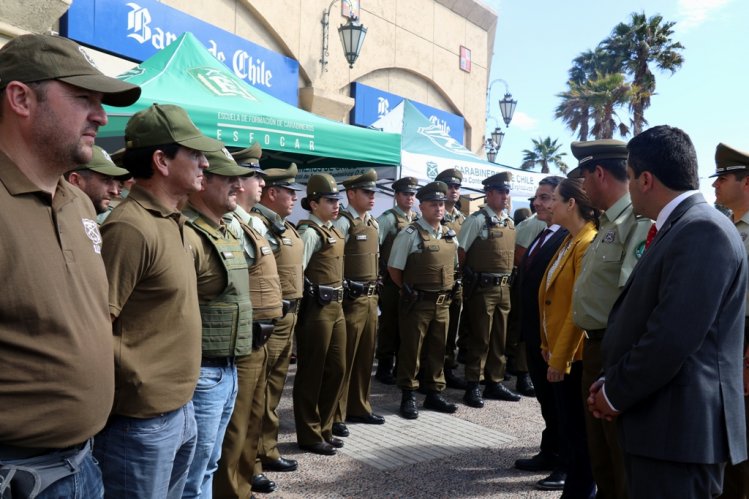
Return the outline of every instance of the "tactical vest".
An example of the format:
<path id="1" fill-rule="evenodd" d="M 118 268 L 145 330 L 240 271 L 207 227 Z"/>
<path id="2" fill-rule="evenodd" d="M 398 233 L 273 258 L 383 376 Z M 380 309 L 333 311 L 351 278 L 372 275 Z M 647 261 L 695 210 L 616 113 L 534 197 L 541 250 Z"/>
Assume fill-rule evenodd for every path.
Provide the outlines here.
<path id="1" fill-rule="evenodd" d="M 248 241 L 253 245 L 255 256 L 255 262 L 249 269 L 249 283 L 255 321 L 275 319 L 282 317 L 282 292 L 275 257 L 269 243 L 257 230 L 242 222 L 241 225 Z"/>
<path id="2" fill-rule="evenodd" d="M 445 237 L 449 230 L 447 227 L 441 226 L 442 239 L 434 239 L 427 230 L 414 223 L 405 230 L 416 230 L 421 240 L 418 246 L 421 251 L 417 253 L 412 253 L 408 256 L 403 275 L 403 281 L 415 289 L 423 291 L 443 291 L 452 289 L 455 282 L 454 276 L 457 247 L 454 240 Z"/>
<path id="3" fill-rule="evenodd" d="M 464 214 L 455 208 L 455 211 L 451 213 L 446 213 L 443 219 L 442 224 L 451 229 L 458 235 L 466 218 Z"/>
<path id="4" fill-rule="evenodd" d="M 344 276 L 348 279 L 360 282 L 369 282 L 377 280 L 379 251 L 378 232 L 375 220 L 370 216 L 366 222 L 356 218 L 348 211 L 341 211 L 341 216 L 345 217 L 350 222 L 348 237 L 344 249 Z"/>
<path id="5" fill-rule="evenodd" d="M 301 298 L 303 293 L 303 267 L 302 263 L 304 251 L 303 242 L 293 224 L 284 220 L 285 231 L 281 232 L 273 226 L 273 222 L 260 211 L 253 207 L 250 215 L 257 216 L 274 235 L 280 246 L 275 251 L 276 264 L 284 299 L 292 300 Z"/>
<path id="6" fill-rule="evenodd" d="M 318 252 L 313 253 L 305 270 L 305 275 L 312 283 L 320 285 L 335 287 L 341 287 L 343 283 L 343 269 L 344 239 L 335 227 L 322 227 L 315 222 L 310 220 L 304 220 L 299 222 L 298 227 L 307 226 L 308 229 L 314 230 L 318 233 L 321 243 L 321 248 Z"/>
<path id="7" fill-rule="evenodd" d="M 384 267 L 386 267 L 388 262 L 395 237 L 411 223 L 408 219 L 392 208 L 383 212 L 386 214 L 391 214 L 395 217 L 396 223 L 396 230 L 395 234 L 389 233 L 385 238 L 382 245 L 380 257 Z"/>
<path id="8" fill-rule="evenodd" d="M 248 268 L 241 242 L 232 236 L 225 237 L 217 230 L 196 213 L 185 210 L 189 225 L 204 236 L 212 244 L 224 267 L 227 277 L 227 285 L 222 294 L 211 301 L 199 305 L 202 324 L 202 355 L 208 357 L 245 356 L 252 352 L 252 331 L 253 313 L 248 276 Z"/>
<path id="9" fill-rule="evenodd" d="M 513 221 L 508 218 L 497 221 L 495 216 L 493 220 L 483 208 L 470 216 L 485 218 L 485 226 L 488 233 L 487 240 L 477 236 L 466 253 L 465 265 L 475 272 L 500 273 L 511 273 L 513 268 L 514 252 L 516 237 Z"/>

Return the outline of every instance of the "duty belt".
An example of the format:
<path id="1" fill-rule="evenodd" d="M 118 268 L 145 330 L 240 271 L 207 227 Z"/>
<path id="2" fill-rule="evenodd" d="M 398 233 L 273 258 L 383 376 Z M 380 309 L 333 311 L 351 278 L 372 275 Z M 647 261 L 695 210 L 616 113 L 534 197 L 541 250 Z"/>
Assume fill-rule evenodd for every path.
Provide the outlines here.
<path id="1" fill-rule="evenodd" d="M 601 340 L 604 336 L 606 330 L 605 328 L 603 329 L 597 329 L 585 330 L 584 333 L 586 338 L 590 340 Z"/>
<path id="2" fill-rule="evenodd" d="M 332 302 L 342 302 L 344 294 L 344 290 L 343 287 L 334 287 L 309 283 L 305 285 L 305 293 L 309 296 L 316 297 L 320 305 L 326 305 Z"/>
<path id="3" fill-rule="evenodd" d="M 364 296 L 370 297 L 378 293 L 377 281 L 361 282 L 350 280 L 344 280 L 344 288 L 346 291 L 346 297 L 354 299 Z"/>
<path id="4" fill-rule="evenodd" d="M 507 274 L 491 273 L 481 272 L 477 274 L 477 282 L 480 287 L 505 286 L 511 283 L 511 278 L 512 274 Z"/>
<path id="5" fill-rule="evenodd" d="M 286 313 L 289 313 L 298 314 L 300 306 L 302 300 L 299 298 L 294 299 L 284 300 L 287 302 L 286 309 Z"/>
<path id="6" fill-rule="evenodd" d="M 427 291 L 415 290 L 417 295 L 417 300 L 433 302 L 437 305 L 442 305 L 450 302 L 451 298 L 452 292 L 451 290 L 431 292 Z"/>
<path id="7" fill-rule="evenodd" d="M 229 367 L 233 366 L 235 362 L 235 358 L 232 356 L 227 356 L 223 357 L 201 357 L 201 367 Z"/>

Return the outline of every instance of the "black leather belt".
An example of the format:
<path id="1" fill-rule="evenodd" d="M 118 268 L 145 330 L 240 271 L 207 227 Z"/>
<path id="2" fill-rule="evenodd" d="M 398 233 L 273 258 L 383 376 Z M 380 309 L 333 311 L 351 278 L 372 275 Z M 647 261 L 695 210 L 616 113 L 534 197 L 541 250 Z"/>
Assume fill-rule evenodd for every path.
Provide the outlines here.
<path id="1" fill-rule="evenodd" d="M 63 454 L 75 452 L 82 450 L 89 441 L 76 445 L 64 448 L 41 448 L 21 447 L 17 446 L 0 444 L 0 463 L 7 461 L 11 461 L 27 459 L 53 453 L 59 453 Z"/>
<path id="2" fill-rule="evenodd" d="M 477 274 L 477 282 L 481 287 L 504 286 L 511 284 L 511 278 L 512 274 L 505 274 L 491 273 L 481 272 Z"/>
<path id="3" fill-rule="evenodd" d="M 601 340 L 603 337 L 605 333 L 606 329 L 605 328 L 603 329 L 599 329 L 585 330 L 585 335 L 587 339 L 592 340 Z"/>
<path id="4" fill-rule="evenodd" d="M 452 297 L 452 292 L 451 290 L 435 292 L 416 290 L 417 295 L 417 299 L 421 301 L 428 301 L 440 305 L 450 302 Z"/>
<path id="5" fill-rule="evenodd" d="M 298 314 L 301 303 L 301 298 L 296 298 L 298 299 L 291 299 L 287 300 L 288 302 L 288 308 L 287 313 L 291 313 Z"/>
<path id="6" fill-rule="evenodd" d="M 235 357 L 231 356 L 225 357 L 201 357 L 201 367 L 232 367 L 235 363 Z"/>
<path id="7" fill-rule="evenodd" d="M 363 296 L 370 297 L 378 293 L 377 281 L 363 282 L 349 280 L 345 280 L 346 297 L 354 299 Z"/>

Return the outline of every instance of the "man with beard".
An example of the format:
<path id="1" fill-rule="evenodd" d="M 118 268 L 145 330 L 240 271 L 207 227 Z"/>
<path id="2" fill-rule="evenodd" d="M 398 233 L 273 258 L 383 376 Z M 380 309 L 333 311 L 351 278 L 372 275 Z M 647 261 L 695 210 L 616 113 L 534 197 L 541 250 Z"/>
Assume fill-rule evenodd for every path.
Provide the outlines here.
<path id="1" fill-rule="evenodd" d="M 90 440 L 106 423 L 114 392 L 114 367 L 111 355 L 111 325 L 107 308 L 107 278 L 100 256 L 102 242 L 91 204 L 84 194 L 60 178 L 65 173 L 92 160 L 92 147 L 98 128 L 108 122 L 102 103 L 123 107 L 134 103 L 140 95 L 140 88 L 106 76 L 93 66 L 82 48 L 68 39 L 47 35 L 24 35 L 9 41 L 0 51 L 0 248 L 0 272 L 8 289 L 0 298 L 0 495 L 28 496 L 37 485 L 38 498 L 85 498 L 102 496 L 101 474 L 91 454 Z M 35 467 L 36 476 L 13 467 Z"/>
<path id="2" fill-rule="evenodd" d="M 119 196 L 121 182 L 131 177 L 128 171 L 115 165 L 105 150 L 98 146 L 94 145 L 92 161 L 65 174 L 66 180 L 82 190 L 91 200 L 97 215 L 104 213 L 110 209 L 110 202 Z"/>

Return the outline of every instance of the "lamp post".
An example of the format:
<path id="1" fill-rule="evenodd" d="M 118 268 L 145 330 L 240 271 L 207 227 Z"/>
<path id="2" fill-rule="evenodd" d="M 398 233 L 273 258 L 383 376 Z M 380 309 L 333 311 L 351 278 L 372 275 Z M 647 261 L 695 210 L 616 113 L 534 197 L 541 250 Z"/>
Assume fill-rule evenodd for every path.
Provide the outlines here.
<path id="1" fill-rule="evenodd" d="M 344 53 L 350 68 L 352 68 L 360 53 L 368 29 L 359 22 L 357 16 L 353 14 L 353 6 L 349 0 L 341 0 L 348 4 L 351 12 L 351 14 L 346 25 L 340 25 L 338 30 L 343 47 Z M 327 71 L 328 58 L 329 54 L 328 48 L 329 30 L 329 22 L 330 12 L 333 6 L 338 0 L 332 0 L 328 8 L 323 11 L 322 23 L 323 27 L 323 38 L 322 55 L 320 62 L 324 71 Z"/>
<path id="2" fill-rule="evenodd" d="M 491 82 L 487 88 L 486 103 L 487 108 L 486 113 L 487 121 L 492 118 L 497 125 L 491 134 L 491 138 L 487 137 L 485 147 L 487 154 L 487 158 L 491 163 L 496 159 L 496 155 L 502 144 L 505 134 L 499 127 L 496 118 L 490 114 L 490 98 L 492 86 L 499 81 L 505 85 L 505 95 L 499 102 L 499 109 L 506 127 L 508 127 L 513 117 L 517 104 L 517 100 L 513 99 L 506 81 L 502 79 L 496 79 Z"/>

